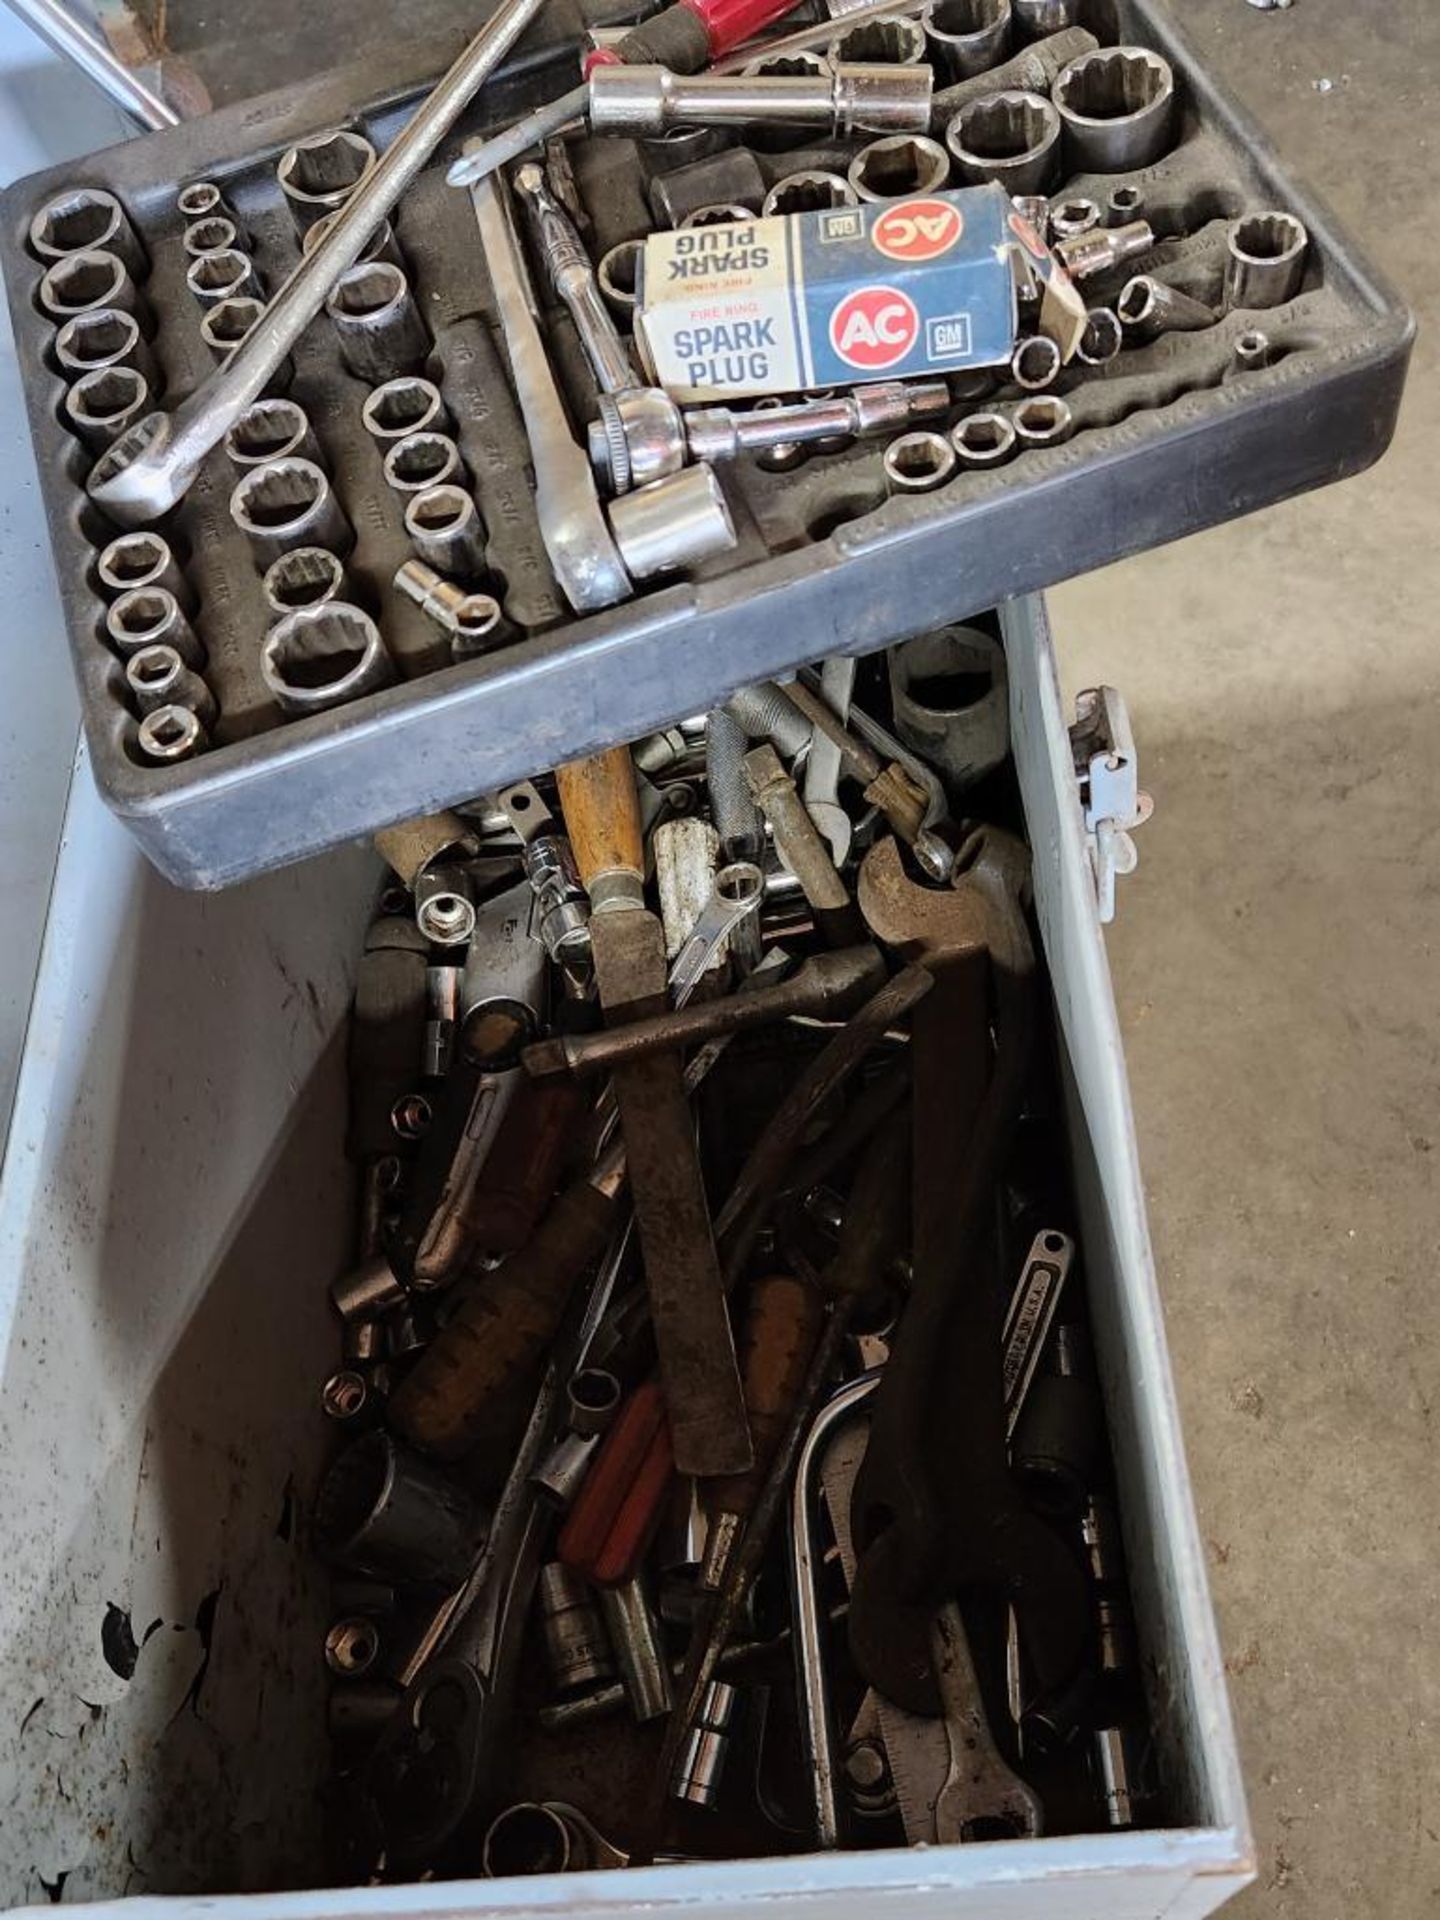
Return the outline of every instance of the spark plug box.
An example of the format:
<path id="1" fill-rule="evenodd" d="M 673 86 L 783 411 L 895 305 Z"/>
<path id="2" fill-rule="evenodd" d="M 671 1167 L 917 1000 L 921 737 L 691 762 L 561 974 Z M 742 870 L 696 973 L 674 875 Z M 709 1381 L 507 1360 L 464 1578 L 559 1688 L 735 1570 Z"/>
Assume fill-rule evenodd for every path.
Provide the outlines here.
<path id="1" fill-rule="evenodd" d="M 1022 241 L 1020 220 L 1003 188 L 993 185 L 723 225 L 653 232 L 646 240 L 638 292 L 636 339 L 653 378 L 682 402 L 779 393 L 996 366 L 1009 360 L 1016 338 L 1016 299 L 1011 253 Z"/>

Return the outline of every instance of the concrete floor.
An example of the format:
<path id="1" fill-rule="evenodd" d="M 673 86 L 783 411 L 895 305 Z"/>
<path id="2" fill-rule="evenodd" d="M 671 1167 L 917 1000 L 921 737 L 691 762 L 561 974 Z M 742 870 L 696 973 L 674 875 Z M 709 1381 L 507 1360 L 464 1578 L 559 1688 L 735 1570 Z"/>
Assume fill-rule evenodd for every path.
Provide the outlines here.
<path id="1" fill-rule="evenodd" d="M 1298 0 L 1289 12 L 1255 12 L 1241 0 L 1190 0 L 1184 9 L 1219 72 L 1262 120 L 1282 154 L 1329 198 L 1418 310 L 1422 324 L 1398 443 L 1380 466 L 1362 478 L 1069 585 L 1050 596 L 1068 682 L 1108 679 L 1126 690 L 1155 811 L 1110 940 L 1175 1371 L 1256 1831 L 1260 1881 L 1230 1909 L 1241 1920 L 1432 1917 L 1440 1908 L 1440 1516 L 1433 1410 L 1440 1374 L 1430 1268 L 1440 1245 L 1437 966 L 1440 949 L 1440 757 L 1434 741 L 1440 678 L 1434 611 L 1440 573 L 1434 452 L 1440 409 L 1433 317 L 1440 315 L 1440 263 L 1426 237 L 1440 205 L 1432 111 L 1440 76 L 1440 13 L 1431 0 Z"/>
<path id="2" fill-rule="evenodd" d="M 1422 329 L 1400 436 L 1386 462 L 1364 478 L 1058 589 L 1050 599 L 1069 683 L 1112 680 L 1126 691 L 1156 807 L 1111 940 L 1176 1373 L 1256 1828 L 1261 1877 L 1231 1910 L 1241 1920 L 1432 1916 L 1440 1905 L 1440 1518 L 1432 1411 L 1440 1360 L 1427 1265 L 1438 1255 L 1440 759 L 1434 745 L 1440 665 L 1431 630 L 1440 569 L 1433 452 L 1440 426 L 1435 340 Z M 1433 102 L 1440 79 L 1440 11 L 1431 0 L 1298 0 L 1288 12 L 1257 12 L 1240 0 L 1188 0 L 1183 10 L 1220 73 L 1265 123 L 1281 153 L 1331 199 L 1425 318 L 1440 312 Z M 206 68 L 205 33 L 226 7 L 171 8 L 174 37 Z M 454 8 L 423 0 L 418 28 L 438 27 Z M 263 5 L 244 13 L 252 49 Z"/>

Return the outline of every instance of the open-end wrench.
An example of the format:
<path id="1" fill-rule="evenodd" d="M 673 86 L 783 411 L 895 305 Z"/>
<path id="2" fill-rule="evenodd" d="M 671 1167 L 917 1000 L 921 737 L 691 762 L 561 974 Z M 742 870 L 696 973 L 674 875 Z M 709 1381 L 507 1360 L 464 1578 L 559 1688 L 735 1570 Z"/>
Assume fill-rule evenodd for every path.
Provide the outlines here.
<path id="1" fill-rule="evenodd" d="M 89 494 L 106 517 L 124 526 L 154 524 L 186 494 L 204 460 L 266 386 L 322 307 L 343 273 L 356 262 L 376 228 L 385 220 L 476 92 L 543 8 L 544 0 L 502 0 L 347 201 L 321 243 L 302 258 L 239 348 L 171 414 L 155 411 L 124 433 L 96 464 L 88 483 Z"/>
<path id="2" fill-rule="evenodd" d="M 668 982 L 674 1008 L 678 1011 L 687 1004 L 718 947 L 734 929 L 759 908 L 764 892 L 764 874 L 755 864 L 742 861 L 729 864 L 716 874 L 712 892 L 672 965 Z"/>
<path id="3" fill-rule="evenodd" d="M 539 331 L 532 295 L 501 181 L 488 176 L 472 185 L 471 195 L 500 321 L 506 355 L 531 450 L 536 508 L 543 543 L 561 589 L 575 611 L 588 611 L 614 604 L 634 592 L 632 583 L 603 513 L 587 458 L 574 440 Z"/>

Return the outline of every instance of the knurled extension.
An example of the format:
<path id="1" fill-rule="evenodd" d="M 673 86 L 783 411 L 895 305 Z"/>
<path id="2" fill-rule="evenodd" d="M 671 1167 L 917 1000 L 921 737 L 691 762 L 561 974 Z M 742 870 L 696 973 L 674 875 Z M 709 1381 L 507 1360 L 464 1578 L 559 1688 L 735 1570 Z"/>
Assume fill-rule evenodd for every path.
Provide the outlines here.
<path id="1" fill-rule="evenodd" d="M 618 495 L 630 491 L 633 475 L 626 430 L 613 396 L 602 391 L 598 396 L 599 422 L 603 430 L 607 467 L 607 477 L 612 491 Z"/>

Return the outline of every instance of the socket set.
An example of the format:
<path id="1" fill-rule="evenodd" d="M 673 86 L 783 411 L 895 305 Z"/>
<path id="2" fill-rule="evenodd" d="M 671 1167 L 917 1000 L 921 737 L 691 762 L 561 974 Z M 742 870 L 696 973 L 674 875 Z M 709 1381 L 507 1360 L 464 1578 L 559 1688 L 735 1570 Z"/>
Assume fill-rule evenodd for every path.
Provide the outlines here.
<path id="1" fill-rule="evenodd" d="M 810 44 L 688 77 L 649 65 L 602 64 L 575 90 L 587 25 L 567 0 L 552 7 L 438 145 L 250 407 L 203 458 L 177 505 L 120 525 L 96 486 L 154 407 L 173 412 L 237 354 L 305 250 L 317 249 L 426 96 L 402 53 L 19 182 L 4 195 L 3 257 L 59 579 L 97 785 L 161 871 L 183 886 L 217 887 L 712 706 L 736 688 L 839 649 L 861 651 L 1360 470 L 1392 434 L 1412 338 L 1410 317 L 1320 207 L 1289 179 L 1156 0 L 941 0 L 926 13 L 817 23 L 798 9 L 772 31 Z M 857 380 L 769 385 L 771 321 L 662 325 L 661 266 L 718 272 L 742 307 L 744 263 L 785 214 L 784 233 L 871 234 L 894 268 L 847 293 L 827 336 Z M 925 317 L 899 281 L 907 247 L 885 205 L 965 226 L 994 181 L 1011 197 L 1017 332 L 1003 364 L 966 365 L 972 315 Z M 468 191 L 446 183 L 457 157 L 571 90 L 586 120 Z M 575 461 L 586 471 L 599 555 L 573 553 Z M 570 451 L 558 467 L 539 438 L 552 414 Z"/>
<path id="2" fill-rule="evenodd" d="M 333 1581 L 325 1630 L 338 1882 L 621 1870 L 653 1862 L 974 1843 L 1165 1825 L 1167 1793 L 1151 1718 L 1173 1706 L 1141 1661 L 1096 1355 L 1009 735 L 1006 656 L 990 619 L 741 691 L 708 715 L 378 837 L 389 867 L 356 974 L 347 1141 L 360 1186 L 356 1264 L 327 1280 L 337 1319 L 336 1370 L 315 1389 L 335 1432 L 307 1534 Z"/>

